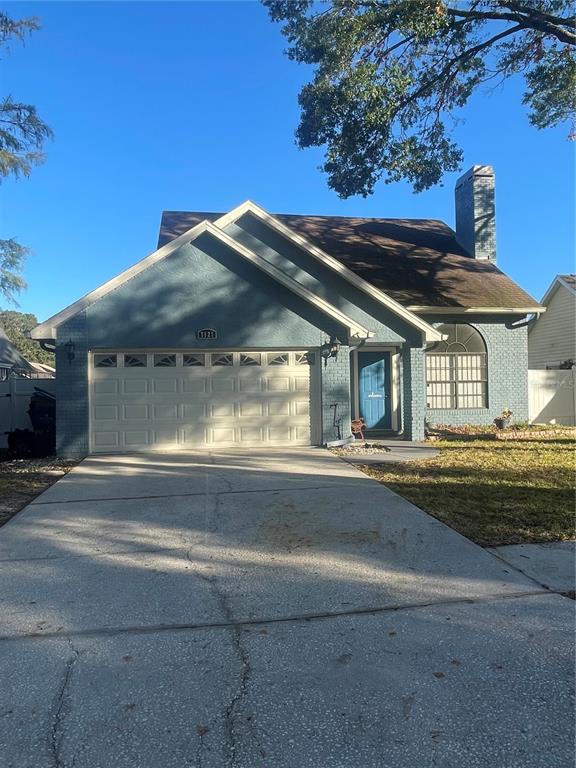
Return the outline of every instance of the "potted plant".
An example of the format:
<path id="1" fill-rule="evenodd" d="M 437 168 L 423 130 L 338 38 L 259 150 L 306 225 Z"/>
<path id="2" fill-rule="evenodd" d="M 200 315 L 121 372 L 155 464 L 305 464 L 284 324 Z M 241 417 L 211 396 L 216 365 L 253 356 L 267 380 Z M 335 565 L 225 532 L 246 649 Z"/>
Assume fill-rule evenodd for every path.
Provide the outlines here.
<path id="1" fill-rule="evenodd" d="M 494 423 L 497 429 L 503 429 L 509 426 L 511 422 L 511 418 L 514 413 L 508 408 L 504 408 L 501 413 L 500 416 L 494 419 Z"/>

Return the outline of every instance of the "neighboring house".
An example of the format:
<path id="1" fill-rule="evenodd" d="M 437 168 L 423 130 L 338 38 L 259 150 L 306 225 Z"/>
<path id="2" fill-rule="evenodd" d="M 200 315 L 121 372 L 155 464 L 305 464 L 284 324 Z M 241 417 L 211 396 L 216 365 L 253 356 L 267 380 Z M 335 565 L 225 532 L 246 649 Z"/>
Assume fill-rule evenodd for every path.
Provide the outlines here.
<path id="1" fill-rule="evenodd" d="M 529 369 L 550 369 L 569 368 L 576 363 L 576 275 L 558 275 L 547 290 L 541 302 L 546 308 L 545 314 L 539 316 L 530 326 L 528 332 Z"/>
<path id="2" fill-rule="evenodd" d="M 487 166 L 475 166 L 456 183 L 456 233 L 441 221 L 376 219 L 270 214 L 249 201 L 228 213 L 167 212 L 163 215 L 158 251 L 33 329 L 32 338 L 56 342 L 57 378 L 57 445 L 60 455 L 142 450 L 321 444 L 350 436 L 350 418 L 364 416 L 370 435 L 398 434 L 409 440 L 422 440 L 427 423 L 489 423 L 506 407 L 519 419 L 527 419 L 527 315 L 541 311 L 539 304 L 496 267 L 493 170 Z"/>
<path id="3" fill-rule="evenodd" d="M 18 351 L 14 345 L 9 339 L 2 328 L 0 326 L 0 381 L 5 380 L 11 375 L 29 377 L 33 371 L 33 367 Z"/>

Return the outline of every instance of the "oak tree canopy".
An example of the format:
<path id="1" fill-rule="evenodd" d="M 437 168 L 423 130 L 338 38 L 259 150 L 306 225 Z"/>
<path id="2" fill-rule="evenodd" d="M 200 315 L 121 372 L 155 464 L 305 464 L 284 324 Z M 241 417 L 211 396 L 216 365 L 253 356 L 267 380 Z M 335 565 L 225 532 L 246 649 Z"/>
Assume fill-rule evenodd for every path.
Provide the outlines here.
<path id="1" fill-rule="evenodd" d="M 571 0 L 473 0 L 465 3 L 434 0 L 262 0 L 273 20 L 282 23 L 282 30 L 289 43 L 288 57 L 314 66 L 314 77 L 299 93 L 301 115 L 296 137 L 299 147 L 325 147 L 324 169 L 330 186 L 342 197 L 371 194 L 377 181 L 408 180 L 417 192 L 438 184 L 445 172 L 459 170 L 463 153 L 451 136 L 458 114 L 474 91 L 486 83 L 488 88 L 514 75 L 522 75 L 525 81 L 524 100 L 530 122 L 539 129 L 557 125 L 574 118 L 576 86 L 576 20 Z"/>

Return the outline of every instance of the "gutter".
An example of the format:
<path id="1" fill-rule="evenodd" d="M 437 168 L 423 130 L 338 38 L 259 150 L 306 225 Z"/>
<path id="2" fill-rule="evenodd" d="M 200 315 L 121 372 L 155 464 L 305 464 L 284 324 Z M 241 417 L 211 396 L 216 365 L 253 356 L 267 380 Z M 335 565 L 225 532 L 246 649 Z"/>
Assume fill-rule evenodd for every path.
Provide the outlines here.
<path id="1" fill-rule="evenodd" d="M 510 323 L 510 322 L 505 323 L 505 327 L 512 329 L 517 329 L 525 327 L 528 327 L 528 329 L 534 324 L 539 317 L 539 314 L 534 314 L 529 317 L 521 320 Z"/>

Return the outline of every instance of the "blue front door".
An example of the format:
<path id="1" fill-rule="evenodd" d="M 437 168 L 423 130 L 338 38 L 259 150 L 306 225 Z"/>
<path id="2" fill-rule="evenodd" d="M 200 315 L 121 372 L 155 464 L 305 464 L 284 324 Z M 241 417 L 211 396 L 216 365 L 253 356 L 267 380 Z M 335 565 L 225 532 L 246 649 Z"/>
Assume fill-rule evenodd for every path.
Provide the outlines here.
<path id="1" fill-rule="evenodd" d="M 390 390 L 390 352 L 358 352 L 359 386 L 359 403 L 360 415 L 365 421 L 368 429 L 391 429 Z"/>

